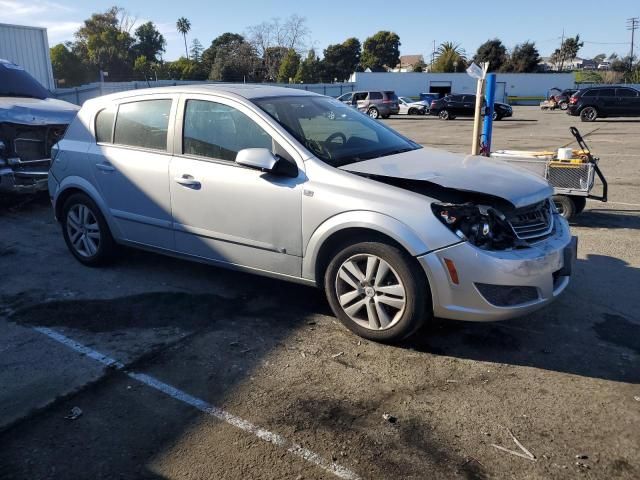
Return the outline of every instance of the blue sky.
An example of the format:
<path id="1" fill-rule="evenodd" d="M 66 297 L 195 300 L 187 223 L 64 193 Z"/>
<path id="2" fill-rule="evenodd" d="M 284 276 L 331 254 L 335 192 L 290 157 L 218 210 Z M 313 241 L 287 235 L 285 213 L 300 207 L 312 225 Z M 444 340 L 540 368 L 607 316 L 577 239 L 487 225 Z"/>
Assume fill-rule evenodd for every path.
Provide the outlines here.
<path id="1" fill-rule="evenodd" d="M 588 57 L 601 53 L 628 54 L 630 35 L 625 26 L 627 17 L 640 16 L 640 2 L 636 0 L 609 0 L 605 2 L 581 2 L 556 0 L 518 1 L 492 1 L 488 10 L 478 8 L 478 2 L 463 0 L 445 2 L 372 0 L 346 1 L 327 0 L 308 2 L 289 0 L 270 2 L 255 0 L 212 1 L 174 0 L 141 1 L 133 0 L 107 1 L 85 0 L 0 0 L 0 23 L 47 26 L 50 45 L 73 39 L 73 33 L 92 12 L 102 11 L 114 4 L 124 7 L 140 23 L 151 19 L 167 39 L 166 59 L 172 60 L 184 53 L 183 41 L 174 28 L 176 19 L 182 16 L 189 18 L 193 27 L 187 39 L 198 38 L 206 48 L 217 35 L 227 31 L 243 33 L 247 27 L 275 17 L 283 18 L 295 13 L 306 18 L 310 33 L 307 43 L 320 53 L 328 44 L 341 42 L 352 35 L 363 40 L 378 30 L 393 30 L 401 37 L 401 54 L 431 54 L 433 42 L 453 41 L 461 44 L 468 54 L 473 54 L 479 45 L 489 38 L 498 37 L 509 47 L 527 40 L 535 41 L 542 56 L 549 55 L 558 45 L 564 28 L 566 36 L 580 33 L 585 45 L 579 56 Z M 636 33 L 636 49 L 640 44 L 640 32 Z"/>

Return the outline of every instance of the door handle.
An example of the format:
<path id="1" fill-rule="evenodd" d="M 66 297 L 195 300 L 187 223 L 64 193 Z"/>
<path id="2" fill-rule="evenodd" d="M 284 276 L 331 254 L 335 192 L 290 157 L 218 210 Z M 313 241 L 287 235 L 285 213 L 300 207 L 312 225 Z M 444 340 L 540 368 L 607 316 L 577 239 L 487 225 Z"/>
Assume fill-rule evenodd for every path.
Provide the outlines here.
<path id="1" fill-rule="evenodd" d="M 107 172 L 112 172 L 116 170 L 110 163 L 106 162 L 104 163 L 100 163 L 96 164 L 96 167 L 100 170 Z"/>
<path id="2" fill-rule="evenodd" d="M 200 182 L 193 177 L 193 176 L 185 174 L 181 177 L 176 177 L 175 176 L 174 181 L 179 184 L 196 190 L 201 188 L 201 182 Z"/>

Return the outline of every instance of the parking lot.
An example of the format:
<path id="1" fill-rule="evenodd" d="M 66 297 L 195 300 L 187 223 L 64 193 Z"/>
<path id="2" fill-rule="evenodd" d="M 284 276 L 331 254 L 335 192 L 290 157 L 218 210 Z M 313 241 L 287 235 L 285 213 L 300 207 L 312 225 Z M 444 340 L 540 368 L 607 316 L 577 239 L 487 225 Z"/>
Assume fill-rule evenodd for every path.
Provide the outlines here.
<path id="1" fill-rule="evenodd" d="M 610 182 L 609 203 L 590 201 L 571 227 L 579 239 L 578 259 L 571 285 L 555 304 L 528 317 L 497 323 L 436 321 L 411 341 L 391 347 L 362 340 L 338 324 L 320 290 L 142 252 L 125 251 L 115 265 L 99 270 L 81 266 L 68 252 L 46 197 L 2 198 L 0 227 L 0 478 L 304 479 L 549 478 L 640 478 L 640 120 L 611 119 L 585 124 L 560 112 L 543 112 L 535 107 L 514 107 L 514 117 L 494 124 L 493 149 L 554 149 L 571 141 L 569 126 L 578 126 Z M 394 117 L 384 122 L 419 143 L 457 152 L 468 152 L 473 120 L 462 118 L 446 122 L 433 117 Z"/>

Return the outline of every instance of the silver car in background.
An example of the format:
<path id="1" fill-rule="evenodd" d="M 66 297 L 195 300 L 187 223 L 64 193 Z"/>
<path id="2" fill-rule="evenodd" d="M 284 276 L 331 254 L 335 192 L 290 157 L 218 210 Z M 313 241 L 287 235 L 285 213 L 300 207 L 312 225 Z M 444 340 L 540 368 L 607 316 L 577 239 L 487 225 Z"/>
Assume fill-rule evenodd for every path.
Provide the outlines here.
<path id="1" fill-rule="evenodd" d="M 575 249 L 567 222 L 554 211 L 550 187 L 543 179 L 489 158 L 453 154 L 421 146 L 337 100 L 300 90 L 250 85 L 174 86 L 114 94 L 86 102 L 58 146 L 48 182 L 56 217 L 72 255 L 86 266 L 100 265 L 112 258 L 118 243 L 217 265 L 322 287 L 336 316 L 351 330 L 368 339 L 394 342 L 412 334 L 433 316 L 480 321 L 505 319 L 533 311 L 551 302 L 568 286 Z"/>

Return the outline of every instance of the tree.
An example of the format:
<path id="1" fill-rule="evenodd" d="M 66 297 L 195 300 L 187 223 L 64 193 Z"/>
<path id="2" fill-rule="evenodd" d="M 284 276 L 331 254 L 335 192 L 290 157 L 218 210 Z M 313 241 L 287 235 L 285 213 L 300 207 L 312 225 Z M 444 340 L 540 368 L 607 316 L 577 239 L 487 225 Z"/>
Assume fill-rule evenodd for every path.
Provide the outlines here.
<path id="1" fill-rule="evenodd" d="M 300 63 L 300 55 L 293 49 L 289 49 L 282 61 L 280 67 L 278 77 L 278 82 L 283 83 L 290 83 L 294 81 L 294 78 L 298 70 Z"/>
<path id="2" fill-rule="evenodd" d="M 135 47 L 137 54 L 144 57 L 147 61 L 156 61 L 161 53 L 165 51 L 166 42 L 163 36 L 156 28 L 153 22 L 149 21 L 139 26 L 135 31 L 135 36 L 137 40 Z"/>
<path id="3" fill-rule="evenodd" d="M 281 63 L 287 53 L 291 48 L 299 54 L 305 50 L 305 44 L 308 31 L 305 18 L 296 15 L 292 15 L 283 22 L 278 18 L 248 28 L 248 40 L 258 56 L 262 58 L 262 68 L 265 79 L 272 81 L 276 81 L 278 77 Z"/>
<path id="4" fill-rule="evenodd" d="M 88 80 L 87 70 L 81 60 L 69 47 L 71 45 L 59 44 L 50 49 L 50 55 L 54 77 L 58 82 L 59 86 L 64 87 L 68 87 L 81 85 Z"/>
<path id="5" fill-rule="evenodd" d="M 523 73 L 530 73 L 538 71 L 538 67 L 540 60 L 540 56 L 534 42 L 527 42 L 516 45 L 509 56 L 507 61 L 500 70 L 504 72 Z"/>
<path id="6" fill-rule="evenodd" d="M 395 67 L 399 61 L 399 47 L 401 44 L 398 34 L 388 31 L 380 31 L 366 39 L 363 45 L 363 49 L 361 59 L 362 68 L 369 68 L 373 70 L 377 70 Z"/>
<path id="7" fill-rule="evenodd" d="M 499 71 L 502 66 L 507 62 L 508 57 L 506 48 L 500 40 L 496 38 L 494 38 L 483 43 L 477 50 L 476 54 L 472 61 L 478 64 L 482 62 L 489 62 L 489 71 L 494 72 Z"/>
<path id="8" fill-rule="evenodd" d="M 192 60 L 198 63 L 202 61 L 202 57 L 204 49 L 204 48 L 200 42 L 196 37 L 192 42 L 190 51 L 191 57 Z"/>
<path id="9" fill-rule="evenodd" d="M 414 64 L 412 70 L 414 73 L 418 73 L 425 72 L 427 66 L 424 61 L 421 60 Z"/>
<path id="10" fill-rule="evenodd" d="M 166 62 L 162 69 L 170 79 L 183 80 L 203 80 L 207 78 L 207 74 L 202 70 L 202 65 L 191 59 L 185 57 L 181 57 L 177 60 L 172 62 Z"/>
<path id="11" fill-rule="evenodd" d="M 85 20 L 83 25 L 75 34 L 76 41 L 74 42 L 72 50 L 90 70 L 96 73 L 101 70 L 109 72 L 111 78 L 125 77 L 131 74 L 133 61 L 132 56 L 132 47 L 135 41 L 130 33 L 133 23 L 124 10 L 118 7 L 112 7 L 103 13 L 94 13 L 89 19 Z"/>
<path id="12" fill-rule="evenodd" d="M 352 37 L 339 44 L 329 45 L 324 51 L 324 60 L 323 64 L 327 74 L 332 79 L 337 79 L 337 81 L 346 81 L 356 69 L 360 62 L 361 52 L 361 45 L 358 39 Z"/>
<path id="13" fill-rule="evenodd" d="M 576 35 L 575 37 L 570 37 L 564 40 L 559 48 L 555 50 L 551 56 L 551 62 L 557 66 L 558 71 L 563 71 L 565 62 L 567 61 L 571 62 L 575 59 L 580 49 L 585 43 L 580 41 L 580 36 Z"/>
<path id="14" fill-rule="evenodd" d="M 602 53 L 593 57 L 593 60 L 596 65 L 596 66 L 602 62 L 607 58 L 606 54 Z"/>
<path id="15" fill-rule="evenodd" d="M 186 58 L 189 59 L 189 53 L 187 47 L 187 43 L 186 36 L 188 32 L 189 32 L 191 28 L 191 24 L 189 20 L 184 17 L 180 17 L 176 23 L 176 27 L 178 32 L 183 35 L 185 50 Z"/>
<path id="16" fill-rule="evenodd" d="M 213 80 L 230 81 L 258 80 L 257 72 L 259 64 L 259 60 L 253 47 L 247 42 L 243 36 L 235 33 L 227 32 L 214 39 L 209 47 L 202 54 L 201 68 L 208 73 L 208 78 Z"/>
<path id="17" fill-rule="evenodd" d="M 295 83 L 316 83 L 319 81 L 320 77 L 321 62 L 317 57 L 314 50 L 310 49 L 305 59 L 300 64 L 294 79 Z"/>
<path id="18" fill-rule="evenodd" d="M 441 73 L 464 72 L 467 67 L 467 59 L 464 51 L 459 44 L 455 44 L 452 42 L 444 42 L 439 47 L 436 53 L 436 58 L 434 62 L 432 71 Z"/>

